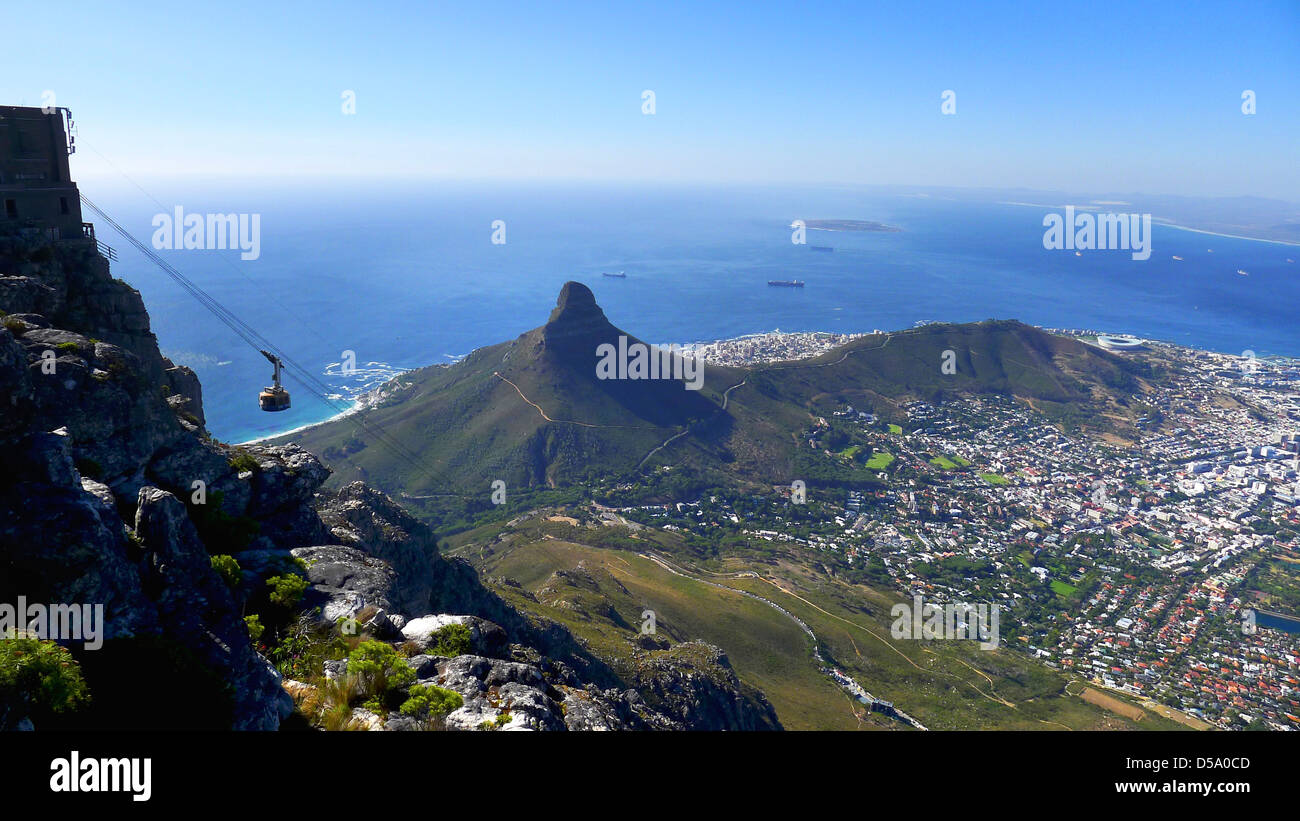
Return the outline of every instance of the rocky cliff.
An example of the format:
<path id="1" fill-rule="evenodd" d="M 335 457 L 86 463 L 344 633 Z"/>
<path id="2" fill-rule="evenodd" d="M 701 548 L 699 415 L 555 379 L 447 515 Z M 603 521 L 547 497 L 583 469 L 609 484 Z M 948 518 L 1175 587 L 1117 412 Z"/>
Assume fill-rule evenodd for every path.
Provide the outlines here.
<path id="1" fill-rule="evenodd" d="M 232 447 L 213 440 L 204 428 L 201 388 L 194 372 L 161 356 L 140 293 L 113 277 L 92 241 L 51 241 L 12 236 L 0 241 L 0 601 L 104 604 L 106 642 L 102 650 L 71 649 L 85 672 L 94 707 L 66 720 L 74 726 L 279 728 L 308 694 L 343 674 L 339 659 L 324 659 L 319 684 L 284 680 L 266 656 L 279 654 L 282 670 L 302 660 L 288 643 L 307 622 L 327 631 L 354 620 L 364 636 L 406 648 L 417 681 L 457 692 L 464 704 L 445 718 L 448 728 L 607 729 L 745 729 L 780 726 L 761 696 L 744 693 L 724 657 L 714 647 L 661 655 L 634 682 L 622 681 L 560 626 L 531 621 L 483 587 L 469 564 L 440 558 L 432 532 L 383 494 L 358 482 L 331 494 L 320 490 L 330 472 L 312 454 L 293 445 Z M 305 589 L 283 616 L 280 646 L 254 641 L 246 614 L 266 603 L 268 584 L 289 574 L 303 577 Z M 430 624 L 469 628 L 473 646 L 450 657 L 429 652 Z M 356 708 L 350 726 L 412 730 L 417 721 Z M 0 708 L 0 729 L 30 723 L 21 699 Z M 231 557 L 238 571 L 221 573 L 211 557 Z"/>

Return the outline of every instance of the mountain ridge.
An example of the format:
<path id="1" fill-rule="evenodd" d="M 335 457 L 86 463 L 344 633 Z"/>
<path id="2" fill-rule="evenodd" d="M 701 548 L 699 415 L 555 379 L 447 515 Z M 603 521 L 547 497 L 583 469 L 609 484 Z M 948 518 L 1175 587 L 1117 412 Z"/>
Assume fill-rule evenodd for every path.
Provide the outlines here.
<path id="1" fill-rule="evenodd" d="M 365 477 L 394 493 L 478 493 L 498 479 L 513 487 L 557 487 L 596 474 L 632 474 L 650 466 L 682 464 L 733 474 L 764 483 L 788 482 L 796 469 L 794 433 L 816 418 L 821 407 L 836 402 L 866 404 L 886 416 L 897 415 L 903 398 L 935 399 L 967 393 L 1001 393 L 1018 397 L 1066 420 L 1100 421 L 1103 406 L 1125 403 L 1129 394 L 1144 390 L 1141 367 L 1100 349 L 1009 319 L 959 325 L 942 324 L 862 337 L 807 360 L 761 364 L 746 368 L 703 364 L 700 390 L 688 390 L 684 379 L 599 378 L 601 345 L 642 345 L 641 340 L 610 322 L 587 286 L 571 281 L 563 286 L 548 322 L 510 341 L 478 349 L 459 362 L 414 370 L 397 378 L 406 388 L 378 407 L 362 411 L 366 422 L 388 431 L 395 440 L 414 442 L 410 455 L 424 466 L 422 473 L 394 463 L 345 417 L 273 441 L 298 442 L 320 454 L 344 476 Z"/>

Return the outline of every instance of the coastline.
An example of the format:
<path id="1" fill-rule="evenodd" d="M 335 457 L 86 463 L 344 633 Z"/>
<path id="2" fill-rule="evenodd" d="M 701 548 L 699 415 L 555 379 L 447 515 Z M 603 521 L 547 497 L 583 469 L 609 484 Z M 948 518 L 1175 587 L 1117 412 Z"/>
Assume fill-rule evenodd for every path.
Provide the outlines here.
<path id="1" fill-rule="evenodd" d="M 281 438 L 305 431 L 355 414 L 367 407 L 362 401 L 357 400 L 346 410 L 332 415 L 327 418 L 295 427 L 291 429 L 235 443 L 236 446 L 241 446 L 258 444 Z"/>
<path id="2" fill-rule="evenodd" d="M 1236 234 L 1232 234 L 1188 226 L 1165 220 L 1158 220 L 1153 216 L 1152 220 L 1155 225 L 1219 237 L 1282 245 L 1290 247 L 1300 247 L 1300 241 L 1273 239 Z M 1054 205 L 1013 201 L 998 201 L 997 204 L 1023 207 L 1047 209 L 1063 209 L 1066 205 Z M 1079 210 L 1097 211 L 1102 210 L 1099 204 L 1089 203 L 1080 205 L 1075 203 L 1074 207 Z M 1131 203 L 1121 203 L 1127 205 Z"/>
<path id="3" fill-rule="evenodd" d="M 1283 245 L 1290 247 L 1300 247 L 1300 241 L 1281 240 L 1222 233 L 1203 229 L 1194 228 L 1170 222 L 1161 222 L 1156 224 L 1181 230 L 1214 236 Z"/>
<path id="4" fill-rule="evenodd" d="M 686 351 L 703 353 L 706 362 L 729 367 L 746 367 L 726 360 L 725 346 L 741 344 L 772 344 L 783 339 L 809 339 L 817 337 L 838 337 L 842 340 L 831 345 L 817 344 L 791 358 L 786 350 L 766 357 L 762 356 L 748 364 L 781 361 L 796 361 L 817 356 L 859 337 L 879 333 L 891 333 L 909 329 L 850 333 L 825 331 L 788 332 L 777 330 L 747 333 L 733 337 L 688 343 L 682 347 Z M 383 388 L 407 373 L 402 372 L 358 397 L 348 409 L 323 419 L 286 430 L 235 443 L 236 446 L 259 444 L 293 435 L 358 413 L 371 407 L 384 397 Z M 1128 331 L 1110 331 L 1091 329 L 1064 329 L 1027 323 L 1049 334 L 1074 338 L 1098 334 L 1127 335 Z M 1232 352 L 1200 347 L 1152 337 L 1141 337 L 1149 343 L 1225 356 L 1236 356 Z M 1286 360 L 1300 360 L 1300 354 L 1269 354 L 1261 359 L 1276 358 Z M 435 363 L 447 366 L 454 363 Z"/>
<path id="5" fill-rule="evenodd" d="M 246 445 L 257 444 L 297 434 L 315 427 L 339 420 L 378 405 L 391 395 L 391 391 L 384 391 L 413 369 L 405 369 L 393 373 L 390 377 L 358 394 L 347 409 L 316 421 L 300 425 L 290 429 L 265 435 L 239 442 L 238 445 Z M 446 367 L 453 363 L 435 363 L 422 367 Z M 459 361 L 463 356 L 455 357 L 455 361 Z M 398 383 L 397 388 L 407 387 Z"/>

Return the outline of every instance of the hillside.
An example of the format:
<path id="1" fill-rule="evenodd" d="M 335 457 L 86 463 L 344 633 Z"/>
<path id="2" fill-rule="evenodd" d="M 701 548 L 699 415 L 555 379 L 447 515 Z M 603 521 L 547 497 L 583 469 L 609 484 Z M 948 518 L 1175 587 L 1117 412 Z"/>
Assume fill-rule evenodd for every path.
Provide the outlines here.
<path id="1" fill-rule="evenodd" d="M 759 483 L 789 482 L 796 475 L 797 434 L 827 409 L 846 402 L 891 418 L 902 401 L 968 393 L 1000 393 L 1017 397 L 1062 424 L 1122 430 L 1127 397 L 1143 389 L 1141 367 L 1088 345 L 1012 321 L 940 325 L 863 337 L 813 359 L 744 369 L 704 366 L 700 390 L 689 390 L 685 379 L 599 379 L 600 346 L 639 341 L 607 320 L 588 287 L 567 282 L 547 323 L 507 342 L 476 350 L 462 361 L 408 372 L 384 388 L 386 398 L 377 407 L 282 438 L 318 453 L 337 471 L 337 482 L 362 478 L 392 493 L 486 495 L 493 480 L 503 480 L 508 487 L 553 487 L 597 476 L 621 476 L 662 465 L 680 465 Z"/>
<path id="2" fill-rule="evenodd" d="M 904 730 L 908 725 L 884 713 L 865 709 L 821 670 L 815 651 L 880 697 L 893 702 L 930 729 L 1172 729 L 1177 726 L 1154 713 L 1136 710 L 1137 721 L 1104 710 L 1066 692 L 1071 677 L 1006 648 L 989 653 L 962 642 L 896 640 L 890 637 L 890 607 L 904 598 L 896 593 L 843 582 L 824 573 L 806 555 L 792 549 L 774 560 L 743 552 L 727 556 L 718 570 L 700 568 L 679 534 L 632 525 L 605 511 L 578 506 L 532 512 L 505 525 L 487 525 L 449 539 L 450 553 L 473 562 L 489 586 L 517 607 L 566 625 L 595 655 L 632 680 L 662 645 L 703 641 L 723 649 L 743 685 L 762 690 L 785 728 L 809 730 Z M 640 634 L 646 610 L 655 613 L 655 635 Z M 816 638 L 811 638 L 794 618 L 809 626 Z"/>
<path id="3" fill-rule="evenodd" d="M 22 614 L 21 632 L 0 640 L 0 729 L 545 729 L 781 729 L 763 695 L 740 685 L 724 653 L 698 642 L 658 648 L 643 667 L 622 676 L 586 650 L 560 623 L 521 612 L 481 584 L 470 565 L 440 557 L 433 532 L 382 493 L 360 482 L 322 491 L 330 470 L 299 446 L 256 445 L 238 448 L 215 441 L 204 428 L 200 385 L 194 373 L 161 356 L 140 294 L 113 276 L 93 240 L 51 240 L 35 232 L 0 237 L 0 600 L 77 613 L 72 622 Z M 573 316 L 558 310 L 550 333 L 519 342 L 537 368 L 559 369 Z M 608 407 L 647 397 L 613 393 Z M 662 409 L 664 425 L 679 418 Z"/>
<path id="4" fill-rule="evenodd" d="M 574 480 L 590 472 L 631 471 L 652 450 L 687 426 L 717 417 L 723 399 L 717 386 L 732 376 L 723 369 L 706 369 L 701 391 L 688 390 L 681 379 L 599 379 L 596 373 L 597 349 L 605 343 L 617 347 L 623 335 L 628 347 L 641 341 L 610 323 L 586 286 L 567 282 L 547 323 L 511 341 L 476 350 L 457 364 L 420 369 L 397 377 L 402 386 L 389 401 L 362 414 L 364 419 L 344 418 L 283 438 L 319 452 L 343 477 L 362 477 L 392 492 L 485 491 L 498 478 L 511 487 L 546 486 Z M 411 458 L 404 458 L 371 434 L 375 429 L 399 443 Z"/>

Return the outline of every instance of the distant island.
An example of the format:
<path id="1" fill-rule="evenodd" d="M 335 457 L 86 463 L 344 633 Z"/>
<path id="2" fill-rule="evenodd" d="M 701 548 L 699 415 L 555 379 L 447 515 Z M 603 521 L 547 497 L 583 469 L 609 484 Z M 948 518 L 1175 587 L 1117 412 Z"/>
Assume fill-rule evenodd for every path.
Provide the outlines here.
<path id="1" fill-rule="evenodd" d="M 851 232 L 901 232 L 901 228 L 873 221 L 855 220 L 803 220 L 806 229 L 815 230 Z"/>

